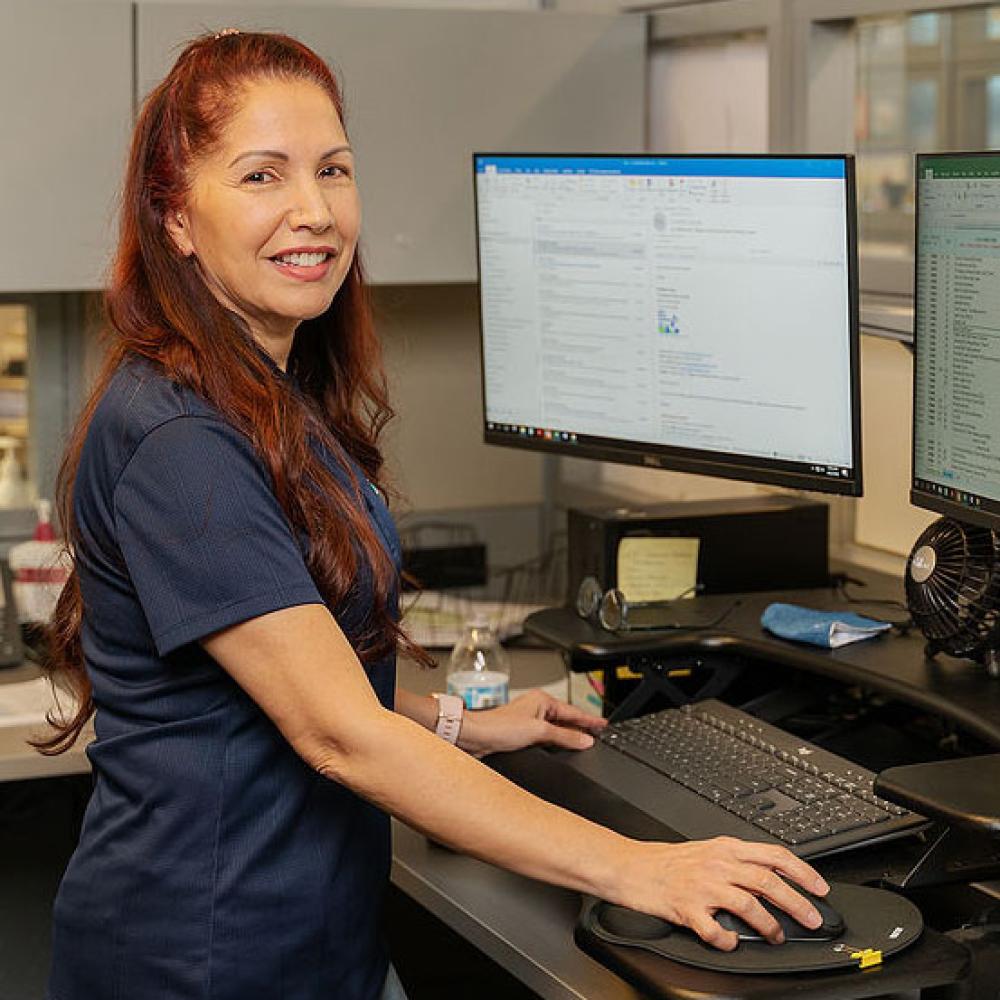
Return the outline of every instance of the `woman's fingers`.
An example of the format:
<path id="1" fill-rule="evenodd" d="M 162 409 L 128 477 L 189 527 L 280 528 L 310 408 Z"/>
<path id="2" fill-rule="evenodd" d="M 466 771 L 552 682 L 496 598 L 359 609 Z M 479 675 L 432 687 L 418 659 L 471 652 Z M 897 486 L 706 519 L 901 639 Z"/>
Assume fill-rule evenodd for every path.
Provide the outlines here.
<path id="1" fill-rule="evenodd" d="M 821 925 L 822 917 L 811 902 L 781 877 L 783 875 L 814 895 L 821 896 L 829 892 L 829 886 L 815 870 L 784 848 L 776 845 L 753 844 L 748 842 L 743 845 L 741 861 L 748 862 L 754 867 L 741 884 L 758 895 L 766 897 L 784 910 L 803 926 L 814 929 Z"/>
<path id="2" fill-rule="evenodd" d="M 704 941 L 708 944 L 723 951 L 730 951 L 736 948 L 738 944 L 738 935 L 734 932 L 725 930 L 714 918 L 709 912 L 703 912 L 692 916 L 690 923 L 691 929 Z"/>
<path id="3" fill-rule="evenodd" d="M 774 872 L 768 872 L 766 877 L 760 880 L 759 895 L 765 897 L 785 911 L 800 924 L 811 929 L 818 928 L 822 923 L 822 917 L 809 900 L 793 888 Z"/>
<path id="4" fill-rule="evenodd" d="M 809 900 L 787 882 L 767 864 L 783 861 L 779 855 L 770 854 L 767 862 L 739 860 L 724 869 L 727 878 L 735 885 L 740 887 L 756 897 L 765 898 L 778 906 L 804 927 L 815 929 L 821 925 L 823 918 Z M 812 870 L 805 866 L 810 873 L 815 874 Z"/>
<path id="5" fill-rule="evenodd" d="M 599 732 L 607 726 L 607 720 L 592 715 L 576 707 L 553 697 L 545 710 L 547 720 L 558 725 L 568 726 L 594 733 Z"/>
<path id="6" fill-rule="evenodd" d="M 745 841 L 737 841 L 741 846 L 739 853 L 741 860 L 748 861 L 779 872 L 815 895 L 821 896 L 826 895 L 829 890 L 829 885 L 813 868 L 786 849 L 777 845 L 762 844 Z"/>
<path id="7" fill-rule="evenodd" d="M 548 723 L 543 723 L 544 727 L 536 742 L 565 749 L 580 750 L 588 749 L 594 745 L 594 737 L 588 733 L 576 728 Z"/>
<path id="8" fill-rule="evenodd" d="M 784 939 L 780 923 L 771 906 L 782 910 L 803 927 L 815 928 L 821 925 L 821 916 L 806 897 L 781 875 L 794 880 L 807 890 L 822 896 L 828 889 L 827 884 L 812 868 L 782 847 L 721 837 L 714 840 L 673 845 L 643 844 L 643 851 L 651 865 L 643 882 L 643 871 L 629 872 L 632 877 L 638 876 L 636 898 L 625 902 L 647 912 L 654 912 L 690 928 L 708 944 L 728 951 L 737 945 L 737 935 L 721 926 L 716 918 L 721 911 L 728 911 L 741 920 L 767 941 L 778 943 Z"/>
<path id="9" fill-rule="evenodd" d="M 781 929 L 777 921 L 761 904 L 758 898 L 744 890 L 734 888 L 725 894 L 720 903 L 720 908 L 728 911 L 742 920 L 772 943 L 780 943 L 784 940 Z"/>

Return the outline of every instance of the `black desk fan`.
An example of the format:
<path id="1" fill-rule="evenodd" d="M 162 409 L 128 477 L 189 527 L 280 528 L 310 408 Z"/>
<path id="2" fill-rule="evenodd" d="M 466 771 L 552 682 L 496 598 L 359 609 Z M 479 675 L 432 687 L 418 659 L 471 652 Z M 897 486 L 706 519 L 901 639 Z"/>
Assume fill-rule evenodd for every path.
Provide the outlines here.
<path id="1" fill-rule="evenodd" d="M 1000 538 L 994 530 L 944 517 L 931 524 L 918 538 L 908 558 L 905 576 L 905 586 L 908 608 L 915 624 L 928 640 L 926 651 L 930 658 L 941 652 L 983 663 L 992 677 L 1000 677 Z"/>

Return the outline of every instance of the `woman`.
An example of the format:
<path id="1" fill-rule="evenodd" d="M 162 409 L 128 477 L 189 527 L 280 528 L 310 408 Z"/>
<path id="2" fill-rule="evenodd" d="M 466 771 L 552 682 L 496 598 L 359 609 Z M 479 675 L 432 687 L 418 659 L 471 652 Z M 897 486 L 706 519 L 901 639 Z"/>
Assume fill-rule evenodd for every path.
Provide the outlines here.
<path id="1" fill-rule="evenodd" d="M 478 763 L 474 754 L 544 742 L 583 749 L 599 723 L 537 692 L 502 709 L 458 718 L 454 706 L 393 689 L 396 645 L 422 658 L 395 623 L 398 542 L 381 494 L 378 434 L 390 414 L 357 248 L 361 210 L 336 81 L 315 54 L 286 36 L 225 32 L 191 43 L 139 114 L 125 183 L 120 240 L 106 304 L 113 343 L 65 460 L 60 492 L 77 565 L 57 611 L 53 637 L 57 667 L 77 689 L 81 710 L 44 749 L 54 753 L 72 743 L 96 705 L 95 788 L 81 836 L 56 900 L 50 1000 L 254 1000 L 371 1000 L 393 989 L 377 924 L 390 861 L 388 813 L 455 847 L 508 868 L 683 923 L 720 948 L 736 945 L 711 917 L 720 906 L 736 911 L 776 941 L 778 926 L 755 898 L 761 893 L 813 926 L 819 915 L 776 875 L 779 871 L 818 893 L 826 887 L 814 872 L 783 849 L 728 840 L 674 846 L 634 842 L 534 798 Z"/>

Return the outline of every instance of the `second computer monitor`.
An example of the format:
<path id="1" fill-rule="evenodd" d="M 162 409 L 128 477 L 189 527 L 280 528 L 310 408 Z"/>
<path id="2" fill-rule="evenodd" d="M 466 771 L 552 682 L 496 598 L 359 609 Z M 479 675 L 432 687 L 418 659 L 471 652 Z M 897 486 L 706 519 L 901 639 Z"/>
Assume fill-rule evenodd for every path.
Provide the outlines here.
<path id="1" fill-rule="evenodd" d="M 916 158 L 917 190 L 913 468 L 911 500 L 919 506 L 1000 530 L 1000 153 L 921 154 Z"/>
<path id="2" fill-rule="evenodd" d="M 475 154 L 486 441 L 738 479 L 855 495 L 861 492 L 857 276 L 853 161 L 850 157 L 732 156 L 565 156 Z"/>

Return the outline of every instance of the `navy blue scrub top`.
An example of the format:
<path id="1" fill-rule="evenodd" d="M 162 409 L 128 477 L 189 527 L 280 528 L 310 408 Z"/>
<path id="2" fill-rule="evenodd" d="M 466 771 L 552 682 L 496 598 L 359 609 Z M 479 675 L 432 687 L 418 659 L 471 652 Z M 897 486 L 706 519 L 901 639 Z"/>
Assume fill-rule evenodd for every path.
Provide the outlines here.
<path id="1" fill-rule="evenodd" d="M 390 867 L 389 819 L 382 811 L 308 767 L 258 707 L 196 641 L 225 627 L 278 609 L 323 601 L 305 565 L 302 549 L 271 490 L 269 476 L 248 441 L 195 393 L 173 384 L 146 361 L 129 361 L 118 371 L 98 407 L 84 446 L 73 499 L 80 536 L 77 557 L 85 612 L 81 642 L 96 702 L 96 741 L 87 749 L 96 781 L 78 845 L 55 900 L 50 1000 L 371 1000 L 380 994 L 388 961 L 377 925 Z M 398 565 L 398 538 L 382 498 L 353 465 L 369 517 Z M 361 572 L 354 593 L 336 617 L 350 636 L 371 606 L 370 580 Z M 382 704 L 392 707 L 396 661 L 392 655 L 365 668 Z M 327 455 L 332 472 L 348 483 L 347 474 Z"/>

